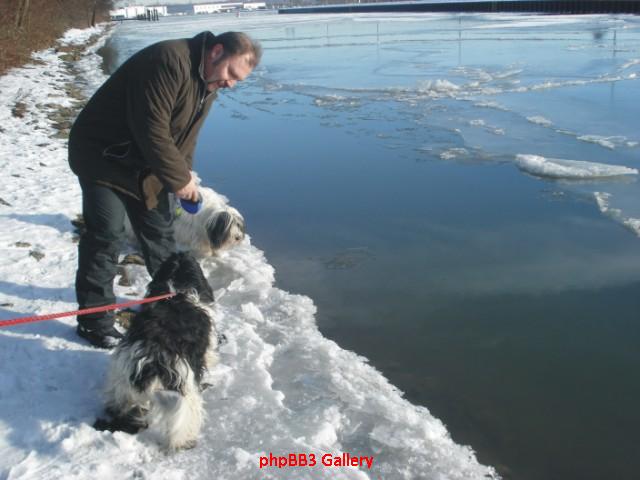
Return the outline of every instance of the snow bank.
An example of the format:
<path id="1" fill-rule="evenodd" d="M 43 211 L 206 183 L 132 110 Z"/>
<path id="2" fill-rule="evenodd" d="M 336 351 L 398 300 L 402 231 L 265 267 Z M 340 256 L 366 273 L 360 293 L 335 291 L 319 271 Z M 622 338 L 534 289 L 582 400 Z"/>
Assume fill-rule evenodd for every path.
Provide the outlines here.
<path id="1" fill-rule="evenodd" d="M 496 478 L 495 470 L 478 464 L 471 449 L 453 443 L 444 425 L 425 409 L 404 401 L 402 394 L 360 356 L 344 350 L 318 332 L 312 300 L 274 288 L 274 270 L 248 237 L 240 247 L 202 264 L 215 291 L 218 328 L 230 339 L 221 349 L 221 363 L 206 379 L 213 385 L 204 392 L 208 417 L 197 448 L 168 456 L 139 436 L 95 431 L 90 426 L 102 408 L 100 394 L 110 353 L 91 348 L 75 336 L 73 318 L 0 329 L 0 479 L 94 479 L 99 478 L 176 479 L 323 479 L 437 479 Z M 68 88 L 77 84 L 92 91 L 100 80 L 97 43 L 87 50 L 81 60 L 72 65 L 52 49 L 36 54 L 38 62 L 0 77 L 0 167 L 8 180 L 0 194 L 0 272 L 0 319 L 75 309 L 73 286 L 76 262 L 76 248 L 71 220 L 80 212 L 80 190 L 66 163 L 66 140 L 52 127 L 60 110 L 74 106 Z M 270 453 L 278 456 L 301 453 L 317 455 L 316 467 L 259 468 L 259 458 Z M 342 454 L 373 456 L 373 468 L 322 466 L 322 454 Z M 148 276 L 142 267 L 128 267 L 133 286 L 117 286 L 118 298 L 142 296 Z M 86 41 L 89 31 L 70 31 L 63 40 L 68 44 Z"/>

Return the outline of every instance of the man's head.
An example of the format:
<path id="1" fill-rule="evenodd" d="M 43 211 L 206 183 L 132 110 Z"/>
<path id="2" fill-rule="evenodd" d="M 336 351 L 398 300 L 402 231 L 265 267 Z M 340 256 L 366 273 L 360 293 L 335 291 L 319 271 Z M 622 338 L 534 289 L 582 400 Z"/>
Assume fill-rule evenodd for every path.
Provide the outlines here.
<path id="1" fill-rule="evenodd" d="M 243 81 L 252 71 L 261 59 L 262 50 L 259 44 L 244 33 L 238 32 L 226 32 L 214 37 L 210 45 L 206 45 L 206 49 L 204 61 L 204 76 L 209 91 L 214 91 L 220 88 L 232 88 L 238 81 Z"/>

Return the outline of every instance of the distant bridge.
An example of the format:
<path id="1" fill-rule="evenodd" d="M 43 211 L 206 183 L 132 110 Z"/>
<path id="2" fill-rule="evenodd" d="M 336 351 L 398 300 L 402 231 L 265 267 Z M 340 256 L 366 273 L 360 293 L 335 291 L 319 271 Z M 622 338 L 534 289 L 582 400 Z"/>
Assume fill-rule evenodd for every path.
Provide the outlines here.
<path id="1" fill-rule="evenodd" d="M 640 0 L 517 0 L 479 1 L 469 0 L 471 1 L 426 2 L 367 3 L 288 8 L 277 10 L 281 14 L 322 13 L 358 13 L 381 12 L 450 12 L 493 13 L 500 12 L 554 14 L 610 14 L 614 13 L 633 14 L 640 14 Z"/>

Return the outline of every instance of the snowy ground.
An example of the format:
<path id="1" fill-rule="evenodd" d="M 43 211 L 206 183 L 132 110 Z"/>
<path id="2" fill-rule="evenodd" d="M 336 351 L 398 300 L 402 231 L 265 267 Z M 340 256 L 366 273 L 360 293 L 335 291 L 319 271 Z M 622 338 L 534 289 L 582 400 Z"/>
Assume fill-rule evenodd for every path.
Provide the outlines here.
<path id="1" fill-rule="evenodd" d="M 247 242 L 203 266 L 217 294 L 217 323 L 230 341 L 222 348 L 220 365 L 209 376 L 214 386 L 204 392 L 208 417 L 197 448 L 168 456 L 136 436 L 98 432 L 90 426 L 101 411 L 101 391 L 110 353 L 90 347 L 74 335 L 74 318 L 0 328 L 0 479 L 117 478 L 154 479 L 266 479 L 270 478 L 423 479 L 495 478 L 493 469 L 478 464 L 471 449 L 454 444 L 443 424 L 422 407 L 414 406 L 363 358 L 342 349 L 318 333 L 313 300 L 274 288 L 274 273 L 264 254 Z M 80 211 L 80 189 L 66 162 L 65 139 L 56 137 L 52 112 L 72 105 L 68 86 L 77 85 L 90 93 L 101 82 L 96 43 L 72 66 L 63 60 L 63 52 L 47 50 L 34 55 L 34 63 L 0 77 L 0 164 L 5 180 L 0 195 L 0 319 L 75 309 L 73 285 L 76 262 L 76 246 L 71 221 Z M 280 456 L 301 453 L 317 455 L 316 467 L 259 468 L 259 457 L 271 453 Z M 373 456 L 372 468 L 322 466 L 323 453 L 340 455 L 343 451 L 355 456 Z M 117 288 L 120 299 L 142 297 L 147 278 L 141 267 L 130 267 L 134 286 Z M 63 42 L 81 45 L 93 34 L 105 34 L 99 29 L 67 32 Z"/>

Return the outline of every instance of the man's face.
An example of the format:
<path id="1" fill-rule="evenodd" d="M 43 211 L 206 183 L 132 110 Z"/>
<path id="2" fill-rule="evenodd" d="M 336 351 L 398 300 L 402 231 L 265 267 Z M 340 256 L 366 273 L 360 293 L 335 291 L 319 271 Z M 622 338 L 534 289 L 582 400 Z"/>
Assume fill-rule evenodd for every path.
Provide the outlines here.
<path id="1" fill-rule="evenodd" d="M 220 88 L 232 88 L 236 83 L 245 79 L 253 70 L 248 61 L 249 54 L 224 57 L 223 45 L 217 44 L 208 52 L 205 58 L 204 73 L 208 91 L 213 92 Z"/>

